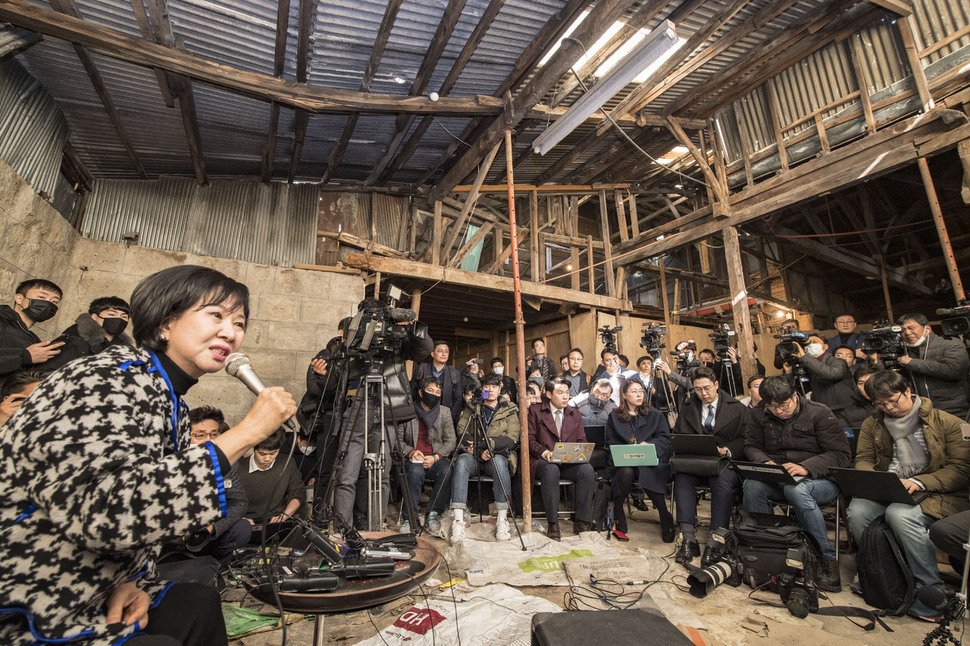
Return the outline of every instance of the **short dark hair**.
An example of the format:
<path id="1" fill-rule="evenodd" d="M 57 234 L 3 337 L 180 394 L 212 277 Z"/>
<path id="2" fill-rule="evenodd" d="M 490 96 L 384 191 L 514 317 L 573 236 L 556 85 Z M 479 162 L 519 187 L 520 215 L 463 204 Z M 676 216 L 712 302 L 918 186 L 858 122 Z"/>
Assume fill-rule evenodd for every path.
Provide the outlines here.
<path id="1" fill-rule="evenodd" d="M 640 363 L 645 360 L 650 360 L 651 364 L 655 362 L 655 360 L 653 356 L 649 354 L 646 354 L 641 356 L 637 358 L 636 363 L 638 367 Z"/>
<path id="2" fill-rule="evenodd" d="M 130 315 L 130 307 L 128 303 L 119 297 L 113 296 L 99 297 L 90 303 L 88 313 L 98 315 L 103 311 L 107 309 L 118 309 Z"/>
<path id="3" fill-rule="evenodd" d="M 496 363 L 501 363 L 504 367 L 505 363 L 500 357 L 493 357 L 490 362 L 490 367 L 494 367 Z"/>
<path id="4" fill-rule="evenodd" d="M 228 430 L 229 426 L 225 420 L 223 412 L 219 409 L 209 406 L 201 406 L 189 410 L 189 420 L 191 425 L 199 423 L 205 420 L 212 420 L 216 422 L 218 427 L 218 431 L 220 434 Z"/>
<path id="5" fill-rule="evenodd" d="M 617 358 L 625 365 L 629 365 L 629 358 L 624 354 L 617 354 Z"/>
<path id="6" fill-rule="evenodd" d="M 796 328 L 800 328 L 800 324 L 798 320 L 796 319 L 787 319 L 782 322 L 781 327 L 786 327 L 788 323 L 789 324 L 792 323 L 794 324 Z"/>
<path id="7" fill-rule="evenodd" d="M 582 350 L 577 347 L 573 347 L 575 348 L 572 348 L 568 351 L 567 356 L 575 352 L 579 354 L 581 358 L 584 358 L 584 354 Z"/>
<path id="8" fill-rule="evenodd" d="M 283 445 L 285 437 L 285 433 L 282 428 L 278 428 L 272 434 L 263 440 L 254 447 L 257 450 L 269 452 L 279 450 Z"/>
<path id="9" fill-rule="evenodd" d="M 762 375 L 760 375 L 756 374 L 748 378 L 747 383 L 747 387 L 750 388 L 755 381 L 758 380 L 762 380 L 766 378 Z"/>
<path id="10" fill-rule="evenodd" d="M 864 365 L 854 373 L 854 380 L 858 383 L 860 377 L 871 376 L 886 369 L 879 365 Z"/>
<path id="11" fill-rule="evenodd" d="M 469 378 L 462 380 L 462 393 L 463 395 L 477 391 L 479 388 L 479 383 L 473 379 Z"/>
<path id="12" fill-rule="evenodd" d="M 617 351 L 614 349 L 610 347 L 606 347 L 601 350 L 600 355 L 601 359 L 605 358 L 605 355 L 608 353 L 615 355 L 617 355 Z"/>
<path id="13" fill-rule="evenodd" d="M 878 398 L 888 398 L 899 393 L 905 393 L 910 387 L 909 381 L 897 372 L 889 370 L 882 370 L 873 374 L 865 383 L 864 389 L 870 400 L 874 401 Z"/>
<path id="14" fill-rule="evenodd" d="M 49 280 L 43 279 L 29 279 L 20 283 L 16 288 L 15 293 L 25 296 L 29 290 L 37 288 L 43 290 L 56 292 L 59 297 L 63 297 L 63 292 L 59 286 Z"/>
<path id="15" fill-rule="evenodd" d="M 448 348 L 450 353 L 450 345 L 447 341 L 441 340 L 439 340 L 434 342 L 433 348 L 436 349 L 440 346 L 444 345 Z"/>
<path id="16" fill-rule="evenodd" d="M 435 377 L 431 376 L 427 376 L 419 380 L 418 385 L 418 389 L 424 392 L 429 385 L 436 385 L 440 388 L 442 385 L 441 380 Z"/>
<path id="17" fill-rule="evenodd" d="M 568 387 L 572 386 L 570 382 L 562 377 L 557 376 L 549 379 L 545 382 L 544 386 L 544 390 L 550 393 L 554 393 L 557 385 L 565 385 Z"/>
<path id="18" fill-rule="evenodd" d="M 707 353 L 711 355 L 714 359 L 717 356 L 714 350 L 708 348 L 704 348 L 697 353 L 699 357 L 702 354 Z"/>
<path id="19" fill-rule="evenodd" d="M 855 319 L 855 316 L 851 314 L 847 313 L 843 313 L 836 315 L 833 319 L 834 322 L 841 318 L 845 316 L 849 316 Z"/>
<path id="20" fill-rule="evenodd" d="M 249 318 L 249 291 L 246 286 L 211 268 L 193 265 L 182 265 L 165 269 L 149 276 L 140 282 L 132 294 L 131 305 L 133 324 L 132 334 L 137 344 L 154 351 L 163 351 L 167 346 L 167 341 L 162 340 L 160 329 L 162 325 L 179 317 L 201 301 L 202 307 L 230 302 L 236 305 L 242 305 L 246 322 Z"/>
<path id="21" fill-rule="evenodd" d="M 614 389 L 612 382 L 608 379 L 604 378 L 601 378 L 596 380 L 590 385 L 590 389 L 595 388 L 593 387 L 601 386 L 609 388 L 611 393 Z"/>
<path id="22" fill-rule="evenodd" d="M 916 322 L 921 326 L 925 326 L 929 325 L 929 321 L 927 317 L 920 313 L 912 313 L 908 314 L 901 315 L 897 320 L 897 325 L 905 325 L 906 321 L 912 320 Z"/>
<path id="23" fill-rule="evenodd" d="M 482 386 L 501 386 L 503 382 L 502 377 L 494 373 L 490 373 L 484 376 L 481 380 Z"/>
<path id="24" fill-rule="evenodd" d="M 712 383 L 717 384 L 718 382 L 717 375 L 712 369 L 705 366 L 702 366 L 695 369 L 691 378 L 691 383 L 699 379 L 709 379 Z"/>
<path id="25" fill-rule="evenodd" d="M 33 368 L 25 368 L 17 371 L 6 377 L 2 384 L 2 389 L 0 389 L 0 399 L 19 392 L 29 385 L 42 382 L 50 373 Z"/>
<path id="26" fill-rule="evenodd" d="M 563 360 L 568 360 L 568 354 L 570 353 L 566 353 L 561 355 L 560 354 L 559 360 L 560 364 L 561 364 Z"/>
<path id="27" fill-rule="evenodd" d="M 844 345 L 840 345 L 835 348 L 831 350 L 831 354 L 834 356 L 836 351 L 843 350 L 849 350 L 855 357 L 855 349 L 850 346 Z"/>
<path id="28" fill-rule="evenodd" d="M 786 376 L 779 375 L 765 378 L 759 388 L 759 392 L 766 405 L 771 404 L 776 404 L 787 401 L 796 393 L 793 385 Z"/>
<path id="29" fill-rule="evenodd" d="M 536 394 L 542 395 L 538 384 L 533 381 L 527 381 L 526 386 L 526 392 L 532 391 Z"/>
<path id="30" fill-rule="evenodd" d="M 531 346 L 529 346 L 533 349 L 535 348 L 535 344 L 539 342 L 545 343 L 544 339 L 540 337 L 536 338 L 531 341 Z"/>

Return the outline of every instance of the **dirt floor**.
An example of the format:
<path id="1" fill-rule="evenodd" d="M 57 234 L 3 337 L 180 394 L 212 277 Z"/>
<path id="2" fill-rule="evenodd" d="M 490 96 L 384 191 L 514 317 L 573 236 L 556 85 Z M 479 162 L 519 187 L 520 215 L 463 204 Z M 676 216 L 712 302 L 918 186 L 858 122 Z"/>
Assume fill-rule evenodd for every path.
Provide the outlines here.
<path id="1" fill-rule="evenodd" d="M 869 644 L 919 644 L 935 625 L 904 617 L 884 619 L 893 632 L 878 626 L 869 633 L 843 617 L 811 615 L 805 619 L 796 618 L 784 608 L 768 606 L 749 599 L 750 588 L 744 585 L 737 588 L 721 585 L 703 599 L 694 598 L 685 589 L 686 570 L 672 560 L 677 544 L 662 544 L 656 512 L 633 511 L 629 518 L 630 542 L 611 541 L 610 545 L 622 555 L 661 554 L 670 566 L 660 579 L 666 583 L 654 584 L 634 607 L 666 609 L 671 620 L 697 644 L 735 646 L 787 644 L 793 646 L 838 643 L 842 646 Z M 344 643 L 351 645 L 370 637 L 391 624 L 410 607 L 424 601 L 423 594 L 413 594 L 371 610 L 332 615 L 325 618 L 325 643 Z M 830 595 L 831 603 L 822 599 L 821 604 L 865 607 L 861 597 L 850 592 L 848 586 L 854 577 L 854 556 L 843 552 L 841 559 L 843 592 Z M 287 644 L 294 646 L 313 644 L 314 618 L 297 616 L 288 617 Z M 244 637 L 236 642 L 245 646 L 276 646 L 282 643 L 282 631 L 277 628 Z M 562 607 L 567 586 L 520 587 L 522 593 L 546 599 Z M 449 582 L 449 574 L 443 564 L 423 588 L 429 596 L 443 595 L 450 600 L 453 588 L 440 586 Z M 276 613 L 234 587 L 224 593 L 224 602 L 258 609 L 267 614 Z M 445 540 L 429 537 L 443 555 L 450 554 L 452 576 L 461 578 L 461 560 Z M 467 534 L 491 540 L 492 525 L 471 525 Z M 476 643 L 474 626 L 461 626 L 462 644 Z M 678 619 L 704 626 L 700 630 L 685 627 Z M 563 522 L 564 538 L 571 535 L 571 522 Z M 767 593 L 757 595 L 770 601 L 779 601 L 777 595 Z M 950 574 L 950 583 L 960 584 L 947 566 L 940 569 Z M 959 640 L 964 626 L 954 626 L 954 633 Z M 698 528 L 698 536 L 702 541 L 707 530 L 703 526 Z M 449 646 L 439 638 L 435 646 Z M 700 510 L 703 522 L 704 505 L 703 500 Z M 523 635 L 523 643 L 528 643 L 529 635 Z M 387 517 L 397 518 L 396 510 Z"/>

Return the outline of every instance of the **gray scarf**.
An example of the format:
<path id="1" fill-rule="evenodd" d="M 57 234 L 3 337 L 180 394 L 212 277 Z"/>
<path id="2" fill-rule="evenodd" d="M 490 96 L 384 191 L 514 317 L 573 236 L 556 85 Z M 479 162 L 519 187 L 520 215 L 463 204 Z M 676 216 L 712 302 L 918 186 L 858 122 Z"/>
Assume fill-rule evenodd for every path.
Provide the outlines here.
<path id="1" fill-rule="evenodd" d="M 916 396 L 911 410 L 904 416 L 898 418 L 884 415 L 884 423 L 893 440 L 894 455 L 889 470 L 894 472 L 901 478 L 908 478 L 920 473 L 928 466 L 930 455 L 921 432 L 921 424 L 919 414 L 919 409 L 922 403 L 920 397 Z"/>

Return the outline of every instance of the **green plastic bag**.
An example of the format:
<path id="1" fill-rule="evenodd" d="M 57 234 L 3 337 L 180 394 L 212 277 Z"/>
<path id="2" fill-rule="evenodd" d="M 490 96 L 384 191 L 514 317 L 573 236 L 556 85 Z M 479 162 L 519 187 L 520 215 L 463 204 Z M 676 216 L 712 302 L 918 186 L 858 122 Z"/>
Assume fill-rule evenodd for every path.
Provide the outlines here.
<path id="1" fill-rule="evenodd" d="M 244 608 L 234 605 L 222 604 L 222 610 L 226 626 L 227 636 L 234 637 L 242 635 L 264 627 L 276 627 L 280 621 L 280 617 L 261 615 L 256 609 Z"/>

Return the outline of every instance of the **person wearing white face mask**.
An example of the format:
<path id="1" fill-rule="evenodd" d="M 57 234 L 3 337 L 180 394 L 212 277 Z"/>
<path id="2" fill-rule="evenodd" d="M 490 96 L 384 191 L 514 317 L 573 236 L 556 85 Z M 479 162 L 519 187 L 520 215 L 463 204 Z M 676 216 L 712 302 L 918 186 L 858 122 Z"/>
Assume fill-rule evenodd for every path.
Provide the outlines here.
<path id="1" fill-rule="evenodd" d="M 857 419 L 859 411 L 865 410 L 857 406 L 859 395 L 852 372 L 846 361 L 833 355 L 828 352 L 828 345 L 819 335 L 810 335 L 804 349 L 795 343 L 795 356 L 799 357 L 800 363 L 811 379 L 812 389 L 812 400 L 825 405 L 835 414 L 836 418 L 843 427 L 857 427 L 867 415 L 863 415 L 861 419 Z"/>
<path id="2" fill-rule="evenodd" d="M 490 366 L 492 373 L 500 377 L 502 381 L 500 396 L 506 397 L 513 403 L 518 404 L 518 394 L 517 385 L 514 379 L 505 373 L 505 368 L 504 361 L 498 357 L 493 357 L 490 362 Z"/>
<path id="3" fill-rule="evenodd" d="M 897 360 L 914 387 L 914 392 L 922 397 L 931 399 L 935 408 L 966 420 L 968 412 L 967 378 L 970 361 L 962 341 L 958 339 L 948 339 L 934 334 L 925 316 L 921 314 L 905 314 L 896 321 L 902 327 L 901 336 L 906 348 L 906 354 Z"/>

